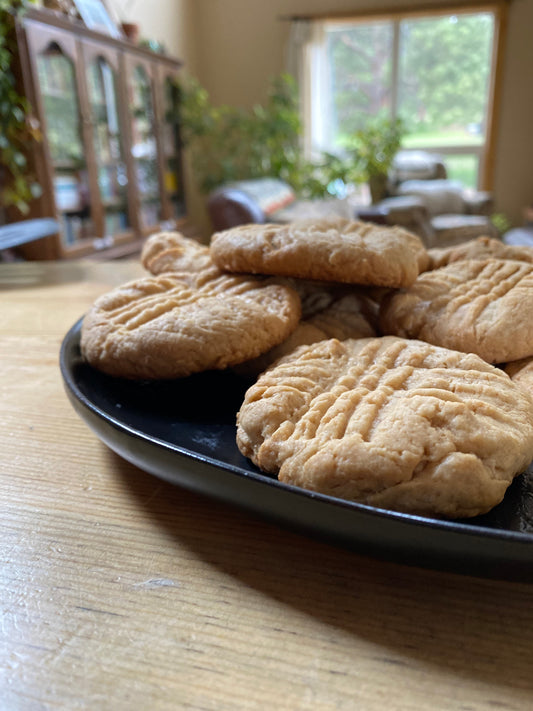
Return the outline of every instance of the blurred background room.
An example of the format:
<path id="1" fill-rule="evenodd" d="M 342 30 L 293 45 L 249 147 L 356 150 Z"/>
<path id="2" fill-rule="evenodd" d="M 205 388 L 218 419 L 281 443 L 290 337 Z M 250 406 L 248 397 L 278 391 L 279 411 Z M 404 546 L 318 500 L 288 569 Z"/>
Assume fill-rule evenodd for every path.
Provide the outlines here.
<path id="1" fill-rule="evenodd" d="M 505 237 L 514 227 L 528 240 L 533 186 L 530 123 L 533 101 L 530 77 L 533 59 L 529 30 L 533 22 L 533 0 L 485 3 L 415 3 L 339 0 L 327 4 L 314 0 L 255 2 L 248 0 L 97 0 L 3 1 L 0 36 L 5 67 L 1 96 L 3 133 L 0 149 L 1 224 L 11 226 L 2 254 L 24 259 L 117 258 L 137 254 L 148 233 L 174 228 L 207 243 L 213 230 L 248 221 L 282 221 L 333 214 L 401 224 L 420 234 L 429 246 L 458 242 L 482 234 Z M 25 223 L 22 238 L 13 234 L 13 224 Z M 25 221 L 43 218 L 56 221 L 38 225 Z"/>

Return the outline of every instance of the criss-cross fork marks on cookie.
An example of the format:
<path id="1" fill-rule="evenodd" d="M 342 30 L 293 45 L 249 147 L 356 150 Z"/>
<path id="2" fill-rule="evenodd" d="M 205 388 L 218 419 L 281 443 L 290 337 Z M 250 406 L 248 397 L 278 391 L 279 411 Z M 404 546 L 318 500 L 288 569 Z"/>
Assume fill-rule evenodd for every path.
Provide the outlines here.
<path id="1" fill-rule="evenodd" d="M 300 316 L 300 300 L 295 291 L 283 285 L 266 283 L 242 276 L 218 275 L 203 284 L 190 284 L 174 274 L 165 274 L 136 281 L 116 289 L 97 300 L 83 322 L 81 342 L 82 353 L 89 363 L 111 375 L 141 379 L 160 379 L 182 377 L 206 370 L 230 367 L 256 357 L 284 340 L 297 326 Z"/>
<path id="2" fill-rule="evenodd" d="M 533 420 L 530 403 L 502 372 L 471 354 L 457 353 L 415 341 L 392 338 L 378 338 L 355 341 L 327 341 L 310 348 L 303 348 L 260 377 L 248 392 L 238 418 L 238 442 L 242 452 L 263 469 L 278 474 L 280 480 L 333 495 L 402 510 L 445 515 L 473 515 L 496 505 L 514 476 L 525 468 L 533 456 Z"/>
<path id="3" fill-rule="evenodd" d="M 384 333 L 407 338 L 421 339 L 435 345 L 477 354 L 490 363 L 502 363 L 526 357 L 533 353 L 533 264 L 511 260 L 490 259 L 485 261 L 469 260 L 455 262 L 439 269 L 421 274 L 411 287 L 391 294 L 381 303 L 380 326 Z"/>

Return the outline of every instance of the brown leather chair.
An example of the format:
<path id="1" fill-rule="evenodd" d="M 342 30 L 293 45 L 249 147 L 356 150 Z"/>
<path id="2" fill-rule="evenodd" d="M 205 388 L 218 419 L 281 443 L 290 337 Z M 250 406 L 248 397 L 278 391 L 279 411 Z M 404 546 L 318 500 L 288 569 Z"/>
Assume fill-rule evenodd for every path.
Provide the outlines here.
<path id="1" fill-rule="evenodd" d="M 213 227 L 216 232 L 243 224 L 254 223 L 263 223 L 267 220 L 263 211 L 257 202 L 248 194 L 242 190 L 231 186 L 218 188 L 209 195 L 207 203 L 207 209 Z"/>

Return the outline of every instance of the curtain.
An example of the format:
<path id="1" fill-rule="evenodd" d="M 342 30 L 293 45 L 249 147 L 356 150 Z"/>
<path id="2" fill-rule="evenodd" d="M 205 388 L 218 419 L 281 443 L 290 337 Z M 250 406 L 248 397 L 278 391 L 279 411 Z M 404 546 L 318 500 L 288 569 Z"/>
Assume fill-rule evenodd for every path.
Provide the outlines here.
<path id="1" fill-rule="evenodd" d="M 320 101 L 321 91 L 323 84 L 323 26 L 321 22 L 305 19 L 293 19 L 290 26 L 289 39 L 287 48 L 286 69 L 296 80 L 299 90 L 301 116 L 304 129 L 303 149 L 306 155 L 311 156 L 314 148 L 320 146 L 323 130 L 320 119 L 321 112 L 313 109 L 313 105 Z"/>

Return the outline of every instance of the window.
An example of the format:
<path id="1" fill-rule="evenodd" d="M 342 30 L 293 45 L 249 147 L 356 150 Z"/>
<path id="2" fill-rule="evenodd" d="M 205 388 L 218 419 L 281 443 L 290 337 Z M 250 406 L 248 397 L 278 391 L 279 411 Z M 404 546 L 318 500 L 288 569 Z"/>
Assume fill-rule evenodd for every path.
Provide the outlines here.
<path id="1" fill-rule="evenodd" d="M 336 20 L 314 20 L 306 55 L 308 106 L 304 122 L 309 146 L 313 150 L 340 152 L 355 130 L 364 126 L 369 117 L 384 114 L 402 118 L 406 128 L 403 148 L 422 149 L 443 155 L 450 176 L 471 187 L 487 187 L 490 182 L 490 153 L 494 122 L 492 115 L 497 67 L 496 59 L 499 34 L 500 5 L 480 9 L 466 8 L 427 13 L 399 13 L 392 16 L 370 16 Z"/>

